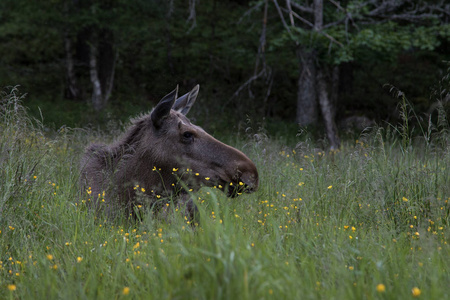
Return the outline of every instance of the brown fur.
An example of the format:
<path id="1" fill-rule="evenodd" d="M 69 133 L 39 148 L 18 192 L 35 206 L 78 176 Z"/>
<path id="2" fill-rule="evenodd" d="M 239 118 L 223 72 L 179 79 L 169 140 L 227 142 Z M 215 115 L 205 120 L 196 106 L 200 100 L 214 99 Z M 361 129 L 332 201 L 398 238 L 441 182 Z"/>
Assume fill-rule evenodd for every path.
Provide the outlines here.
<path id="1" fill-rule="evenodd" d="M 145 199 L 147 203 L 153 206 L 157 205 L 159 199 L 176 196 L 183 203 L 187 202 L 187 209 L 190 215 L 197 209 L 188 196 L 185 188 L 197 190 L 203 185 L 216 186 L 226 192 L 230 196 L 236 196 L 242 193 L 255 191 L 258 186 L 258 172 L 252 161 L 240 151 L 222 143 L 205 132 L 202 128 L 191 123 L 185 116 L 195 101 L 198 93 L 198 85 L 191 92 L 177 99 L 177 89 L 163 98 L 152 112 L 134 120 L 124 135 L 110 146 L 96 144 L 88 146 L 82 160 L 82 189 L 90 192 L 89 199 L 97 211 L 105 207 L 107 215 L 114 216 L 118 209 L 125 207 L 127 215 L 133 211 L 133 206 L 141 203 L 138 199 Z M 146 197 L 136 197 L 142 193 Z"/>

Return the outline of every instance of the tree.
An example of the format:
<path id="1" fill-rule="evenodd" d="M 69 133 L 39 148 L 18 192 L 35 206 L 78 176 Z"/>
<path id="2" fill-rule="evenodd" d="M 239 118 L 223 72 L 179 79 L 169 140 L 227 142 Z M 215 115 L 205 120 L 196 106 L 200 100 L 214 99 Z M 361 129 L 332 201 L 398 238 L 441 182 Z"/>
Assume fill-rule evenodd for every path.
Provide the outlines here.
<path id="1" fill-rule="evenodd" d="M 339 143 L 337 132 L 333 134 L 335 117 L 341 115 L 335 102 L 339 91 L 349 93 L 341 83 L 343 62 L 348 70 L 359 70 L 355 66 L 368 68 L 368 61 L 389 60 L 398 61 L 396 55 L 403 52 L 414 53 L 418 49 L 433 49 L 448 36 L 448 9 L 440 2 L 426 2 L 413 5 L 406 1 L 340 1 L 287 0 L 227 0 L 223 1 L 139 0 L 57 0 L 49 1 L 3 0 L 0 5 L 0 85 L 22 85 L 21 89 L 33 95 L 31 107 L 45 102 L 51 108 L 53 103 L 65 103 L 61 96 L 89 104 L 95 111 L 77 118 L 74 111 L 70 116 L 79 125 L 94 121 L 109 102 L 108 112 L 115 116 L 125 108 L 135 111 L 148 106 L 148 99 L 157 101 L 159 96 L 180 83 L 180 89 L 186 89 L 194 83 L 201 83 L 205 97 L 214 97 L 216 105 L 207 107 L 200 113 L 211 119 L 212 110 L 240 120 L 247 115 L 258 117 L 293 118 L 297 112 L 297 123 L 306 126 L 322 123 L 327 125 L 330 144 L 337 148 Z M 351 105 L 363 98 L 353 95 L 339 101 Z M 431 54 L 438 60 L 446 56 L 435 51 Z M 429 66 L 428 83 L 431 77 L 434 68 Z M 379 69 L 380 78 L 389 72 Z M 69 104 L 77 108 L 78 102 L 74 101 Z M 244 91 L 248 91 L 249 97 L 242 97 Z"/>
<path id="2" fill-rule="evenodd" d="M 63 18 L 63 33 L 67 84 L 65 96 L 72 99 L 81 99 L 85 93 L 78 82 L 86 82 L 85 76 L 89 73 L 90 91 L 91 95 L 90 102 L 95 111 L 103 110 L 111 96 L 113 90 L 116 66 L 120 53 L 125 53 L 130 50 L 134 51 L 145 44 L 152 43 L 152 39 L 159 40 L 164 33 L 166 37 L 166 56 L 170 72 L 174 73 L 170 24 L 175 22 L 172 17 L 177 11 L 175 1 L 147 0 L 128 1 L 124 0 L 109 0 L 105 1 L 91 0 L 61 0 L 63 8 L 62 12 Z M 187 22 L 192 24 L 189 29 L 194 29 L 196 23 L 195 12 L 196 0 L 191 0 L 189 4 L 189 15 Z M 127 56 L 125 59 L 139 60 L 139 58 Z M 152 56 L 148 52 L 141 55 Z"/>
<path id="3" fill-rule="evenodd" d="M 443 1 L 377 0 L 354 0 L 338 2 L 333 0 L 320 0 L 286 1 L 283 7 L 276 0 L 272 0 L 271 11 L 279 16 L 280 23 L 271 24 L 276 28 L 281 22 L 283 30 L 271 41 L 277 48 L 294 47 L 298 61 L 299 71 L 297 102 L 297 122 L 303 126 L 317 123 L 317 106 L 320 110 L 331 149 L 339 149 L 340 141 L 335 123 L 337 86 L 339 67 L 342 63 L 360 60 L 369 55 L 378 59 L 394 58 L 401 51 L 419 49 L 435 49 L 442 39 L 450 38 L 449 18 L 450 6 Z M 269 0 L 258 1 L 256 5 L 268 7 Z M 267 31 L 263 26 L 263 32 Z"/>
<path id="4" fill-rule="evenodd" d="M 118 53 L 115 38 L 114 23 L 119 5 L 119 1 L 112 0 L 108 1 L 89 1 L 65 0 L 63 4 L 64 5 L 63 14 L 65 18 L 63 35 L 64 45 L 67 84 L 66 93 L 66 97 L 74 99 L 80 99 L 82 93 L 77 79 L 83 72 L 77 71 L 75 66 L 86 68 L 89 72 L 89 77 L 91 85 L 91 104 L 95 111 L 99 111 L 103 109 L 111 96 L 114 80 L 115 69 Z"/>

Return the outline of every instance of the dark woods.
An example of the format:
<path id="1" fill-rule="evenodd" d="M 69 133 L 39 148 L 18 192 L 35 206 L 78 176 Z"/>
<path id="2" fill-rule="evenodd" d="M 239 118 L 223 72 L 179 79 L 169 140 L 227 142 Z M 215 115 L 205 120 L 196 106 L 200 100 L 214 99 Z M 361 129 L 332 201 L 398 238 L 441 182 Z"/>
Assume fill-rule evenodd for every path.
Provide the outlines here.
<path id="1" fill-rule="evenodd" d="M 281 120 L 311 128 L 322 127 L 331 148 L 339 148 L 340 134 L 348 125 L 359 128 L 377 121 L 395 122 L 400 117 L 397 108 L 398 101 L 382 86 L 391 84 L 402 90 L 420 113 L 428 113 L 438 99 L 429 95 L 439 87 L 439 82 L 447 73 L 446 60 L 450 60 L 448 48 L 450 36 L 448 4 L 444 0 L 428 1 L 335 1 L 317 0 L 287 1 L 272 0 L 250 1 L 240 0 L 212 1 L 113 0 L 105 1 L 83 0 L 61 0 L 41 2 L 18 0 L 5 0 L 0 2 L 0 86 L 22 85 L 21 90 L 29 94 L 26 104 L 36 113 L 39 105 L 50 124 L 80 126 L 99 121 L 104 113 L 125 119 L 145 107 L 148 99 L 157 102 L 160 95 L 178 83 L 183 90 L 189 90 L 200 82 L 204 88 L 204 97 L 215 104 L 199 109 L 198 114 L 213 128 L 219 113 L 226 119 L 243 120 L 248 116 L 258 119 Z"/>

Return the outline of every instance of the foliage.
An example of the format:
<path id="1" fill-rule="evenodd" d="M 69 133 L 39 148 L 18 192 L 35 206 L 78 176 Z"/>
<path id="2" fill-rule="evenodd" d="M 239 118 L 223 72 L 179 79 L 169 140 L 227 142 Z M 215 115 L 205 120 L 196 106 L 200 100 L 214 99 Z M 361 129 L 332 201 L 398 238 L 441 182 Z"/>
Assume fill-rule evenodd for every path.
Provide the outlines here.
<path id="1" fill-rule="evenodd" d="M 272 46 L 278 49 L 293 44 L 317 51 L 320 55 L 320 59 L 327 63 L 338 65 L 347 62 L 364 59 L 368 56 L 372 59 L 394 61 L 401 52 L 415 50 L 423 50 L 434 51 L 442 42 L 450 39 L 450 25 L 439 19 L 439 14 L 428 14 L 422 20 L 419 13 L 406 12 L 399 8 L 391 14 L 411 14 L 410 18 L 415 21 L 396 20 L 389 15 L 382 17 L 374 18 L 369 15 L 370 10 L 384 5 L 375 2 L 370 5 L 362 5 L 360 1 L 346 1 L 338 6 L 331 1 L 324 1 L 324 29 L 320 31 L 313 30 L 314 20 L 310 17 L 303 23 L 297 20 L 295 24 L 290 24 L 288 31 L 278 26 L 280 31 L 272 38 Z M 304 25 L 307 21 L 311 25 Z M 385 6 L 390 6 L 386 2 Z"/>
<path id="2" fill-rule="evenodd" d="M 439 24 L 428 27 L 418 27 L 414 25 L 400 26 L 392 22 L 387 22 L 373 26 L 369 26 L 349 38 L 348 46 L 342 48 L 336 49 L 336 54 L 334 59 L 334 63 L 338 64 L 358 59 L 367 59 L 367 55 L 376 59 L 385 59 L 393 62 L 401 52 L 413 49 L 424 50 L 433 50 L 441 44 L 440 39 L 450 39 L 450 24 Z"/>
<path id="3" fill-rule="evenodd" d="M 343 103 L 342 111 L 364 108 L 360 113 L 371 114 L 375 110 L 377 119 L 384 119 L 395 103 L 384 96 L 383 101 L 375 101 L 382 92 L 382 84 L 391 83 L 408 91 L 411 86 L 419 91 L 411 96 L 411 102 L 429 97 L 428 86 L 443 71 L 442 60 L 448 60 L 449 25 L 434 19 L 416 25 L 406 22 L 387 22 L 361 24 L 371 6 L 361 6 L 359 1 L 342 1 L 341 4 L 359 27 L 341 23 L 322 29 L 325 33 L 337 40 L 341 46 L 297 20 L 290 36 L 285 31 L 272 1 L 268 1 L 269 9 L 266 37 L 265 60 L 270 69 L 266 81 L 255 83 L 252 93 L 242 92 L 235 97 L 236 90 L 255 72 L 255 59 L 261 35 L 264 1 L 210 1 L 196 2 L 196 27 L 189 19 L 190 12 L 186 1 L 136 0 L 90 1 L 47 1 L 3 0 L 0 4 L 0 87 L 19 85 L 33 96 L 25 99 L 26 106 L 31 107 L 34 117 L 40 117 L 39 107 L 45 111 L 44 123 L 48 126 L 83 126 L 90 123 L 97 125 L 108 119 L 126 118 L 138 110 L 149 109 L 160 97 L 179 84 L 181 90 L 188 90 L 193 83 L 201 83 L 204 103 L 214 103 L 199 113 L 199 118 L 209 118 L 216 113 L 223 113 L 239 122 L 250 114 L 259 118 L 270 117 L 275 119 L 294 120 L 298 78 L 298 61 L 296 55 L 296 44 L 318 48 L 320 59 L 331 64 L 342 64 L 347 61 L 354 67 L 356 80 L 351 83 L 354 93 L 340 93 L 339 103 Z M 87 59 L 85 36 L 93 28 L 105 28 L 112 32 L 117 58 L 113 93 L 109 106 L 98 116 L 88 105 L 91 88 Z M 78 62 L 74 67 L 83 93 L 81 103 L 64 99 L 66 84 L 66 54 L 63 46 L 66 34 L 74 44 L 74 54 Z M 327 23 L 338 22 L 347 16 L 330 1 L 325 1 L 324 18 Z M 399 72 L 392 76 L 394 67 L 405 68 L 406 73 Z M 421 72 L 408 71 L 417 65 L 423 66 Z M 372 74 L 369 80 L 359 80 L 360 73 L 366 77 Z M 419 80 L 414 76 L 423 72 L 425 76 Z M 52 112 L 50 108 L 71 107 Z M 414 58 L 408 61 L 402 59 L 405 55 Z M 270 95 L 267 87 L 273 79 Z M 307 13 L 301 16 L 313 21 Z M 361 99 L 369 99 L 370 103 L 362 103 Z M 302 5 L 308 2 L 296 1 Z M 376 75 L 371 73 L 377 67 Z"/>
<path id="4" fill-rule="evenodd" d="M 175 211 L 168 220 L 155 219 L 149 212 L 141 223 L 124 220 L 112 222 L 95 216 L 85 208 L 78 187 L 78 159 L 88 140 L 99 139 L 94 131 L 62 129 L 51 138 L 44 135 L 42 125 L 28 117 L 17 91 L 2 94 L 0 115 L 0 299 L 25 299 L 48 298 L 80 299 L 172 298 L 191 299 L 300 299 L 362 299 L 408 299 L 419 294 L 428 299 L 444 299 L 450 296 L 446 283 L 450 281 L 449 266 L 450 176 L 449 119 L 442 119 L 430 130 L 432 136 L 426 144 L 423 137 L 412 136 L 407 117 L 401 127 L 375 128 L 354 142 L 345 144 L 341 151 L 329 153 L 317 151 L 308 139 L 294 148 L 286 146 L 280 139 L 269 139 L 260 130 L 232 143 L 253 158 L 260 172 L 261 183 L 259 191 L 232 200 L 213 189 L 203 189 L 194 196 L 200 210 L 200 226 L 193 227 Z"/>

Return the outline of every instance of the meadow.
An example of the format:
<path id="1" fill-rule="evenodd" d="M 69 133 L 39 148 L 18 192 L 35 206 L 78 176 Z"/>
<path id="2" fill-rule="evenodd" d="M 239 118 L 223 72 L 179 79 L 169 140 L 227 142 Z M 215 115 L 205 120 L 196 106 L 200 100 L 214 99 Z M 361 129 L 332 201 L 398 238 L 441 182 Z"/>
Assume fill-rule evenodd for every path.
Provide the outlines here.
<path id="1" fill-rule="evenodd" d="M 403 124 L 374 128 L 361 134 L 357 140 L 346 141 L 339 151 L 328 152 L 315 148 L 314 142 L 299 135 L 299 144 L 291 146 L 280 138 L 269 137 L 260 129 L 224 141 L 245 152 L 257 165 L 260 176 L 260 187 L 257 192 L 232 199 L 213 188 L 204 188 L 192 195 L 200 210 L 200 225 L 191 225 L 181 214 L 174 211 L 168 219 L 156 219 L 150 211 L 138 222 L 125 219 L 112 221 L 93 215 L 85 206 L 78 184 L 80 155 L 87 144 L 95 139 L 112 140 L 116 134 L 84 129 L 61 128 L 56 132 L 47 134 L 39 121 L 31 120 L 14 90 L 1 96 L 0 111 L 0 299 L 412 299 L 450 299 L 450 273 L 450 126 L 443 113 L 418 134 L 413 130 L 406 113 Z"/>

